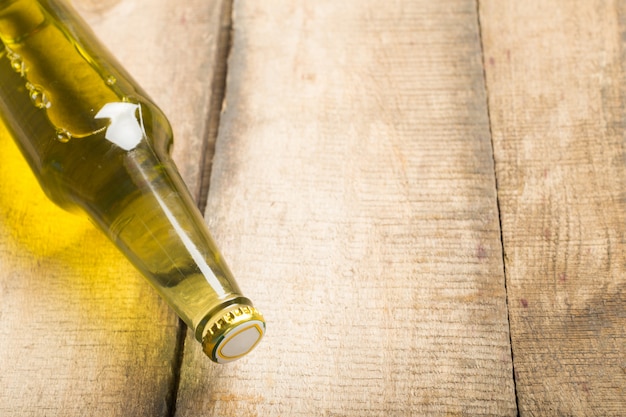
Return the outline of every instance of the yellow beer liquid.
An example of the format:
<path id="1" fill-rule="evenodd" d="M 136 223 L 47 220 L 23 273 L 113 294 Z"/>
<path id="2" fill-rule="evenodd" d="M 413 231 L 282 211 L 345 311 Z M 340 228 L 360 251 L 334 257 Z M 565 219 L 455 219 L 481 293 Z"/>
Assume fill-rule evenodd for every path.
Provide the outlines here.
<path id="1" fill-rule="evenodd" d="M 59 1 L 29 0 L 0 0 L 0 119 L 19 147 L 48 197 L 66 210 L 84 214 L 107 235 L 148 279 L 162 296 L 195 333 L 196 338 L 201 341 L 208 320 L 229 305 L 242 304 L 251 306 L 251 302 L 242 295 L 210 236 L 201 216 L 169 155 L 173 135 L 167 119 L 97 42 L 76 16 Z"/>

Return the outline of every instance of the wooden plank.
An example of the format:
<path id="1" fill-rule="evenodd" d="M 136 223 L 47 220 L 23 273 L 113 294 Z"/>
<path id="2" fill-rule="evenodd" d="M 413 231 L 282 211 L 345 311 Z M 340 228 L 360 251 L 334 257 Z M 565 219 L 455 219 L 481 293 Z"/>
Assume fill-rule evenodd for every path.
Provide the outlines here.
<path id="1" fill-rule="evenodd" d="M 0 171 L 3 182 L 0 192 L 0 415 L 23 416 L 159 416 L 170 415 L 176 381 L 173 369 L 176 365 L 178 320 L 143 279 L 104 237 L 88 223 L 61 211 L 46 200 L 3 129 L 0 138 L 3 160 Z M 182 3 L 150 0 L 133 0 L 98 2 L 75 0 L 74 4 L 93 27 L 96 33 L 169 115 L 176 135 L 175 157 L 188 184 L 197 192 L 200 170 L 202 141 L 205 133 L 213 72 L 213 58 L 221 1 L 194 0 Z"/>
<path id="2" fill-rule="evenodd" d="M 181 416 L 287 416 L 516 415 L 495 184 L 475 2 L 466 1 L 272 1 L 235 3 L 234 44 L 230 60 L 225 109 L 220 127 L 206 217 L 243 290 L 265 314 L 269 324 L 266 338 L 253 354 L 229 366 L 217 366 L 208 362 L 195 342 L 187 341 L 176 413 Z"/>
<path id="3" fill-rule="evenodd" d="M 626 409 L 626 291 L 625 195 L 626 183 L 624 128 L 626 81 L 624 38 L 626 31 L 626 5 L 619 1 L 494 1 L 482 1 L 480 13 L 484 37 L 487 76 L 505 251 L 514 363 L 521 415 L 562 416 L 622 416 Z"/>

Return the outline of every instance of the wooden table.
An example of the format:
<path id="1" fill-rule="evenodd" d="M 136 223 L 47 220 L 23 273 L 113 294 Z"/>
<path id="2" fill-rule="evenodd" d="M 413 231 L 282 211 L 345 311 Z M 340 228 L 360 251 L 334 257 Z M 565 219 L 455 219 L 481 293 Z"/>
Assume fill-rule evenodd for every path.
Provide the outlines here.
<path id="1" fill-rule="evenodd" d="M 225 0 L 74 0 L 75 7 L 169 116 L 176 134 L 176 159 L 241 287 L 267 317 L 268 333 L 262 344 L 249 356 L 231 365 L 213 365 L 176 317 L 124 258 L 88 223 L 64 213 L 46 201 L 5 133 L 1 133 L 0 198 L 0 416 L 420 416 L 425 415 L 626 416 L 626 3 L 620 1 L 460 0 L 233 1 Z"/>

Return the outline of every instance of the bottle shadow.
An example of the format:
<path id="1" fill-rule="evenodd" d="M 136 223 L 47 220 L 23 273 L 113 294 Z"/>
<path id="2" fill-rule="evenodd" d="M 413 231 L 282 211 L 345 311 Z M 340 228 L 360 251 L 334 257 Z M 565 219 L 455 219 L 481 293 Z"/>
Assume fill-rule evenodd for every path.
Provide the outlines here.
<path id="1" fill-rule="evenodd" d="M 64 211 L 48 199 L 16 145 L 0 122 L 0 179 L 2 183 L 0 190 L 0 282 L 6 281 L 5 287 L 9 288 L 17 271 L 22 280 L 32 281 L 33 292 L 30 296 L 59 304 L 48 308 L 55 309 L 60 313 L 68 312 L 78 303 L 91 303 L 90 308 L 75 306 L 83 314 L 99 310 L 111 310 L 109 314 L 115 314 L 116 309 L 110 307 L 125 300 L 125 309 L 136 303 L 135 309 L 157 308 L 167 310 L 153 304 L 163 304 L 147 282 L 107 237 L 84 217 Z M 57 291 L 65 295 L 51 297 Z M 26 288 L 23 281 L 19 288 Z"/>

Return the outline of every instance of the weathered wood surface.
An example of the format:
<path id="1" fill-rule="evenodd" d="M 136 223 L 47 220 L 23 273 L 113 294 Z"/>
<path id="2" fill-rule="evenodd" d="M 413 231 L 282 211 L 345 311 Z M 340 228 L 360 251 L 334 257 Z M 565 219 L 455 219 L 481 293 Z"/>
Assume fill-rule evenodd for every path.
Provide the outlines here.
<path id="1" fill-rule="evenodd" d="M 47 201 L 4 131 L 0 135 L 2 153 L 0 199 L 0 416 L 165 416 L 171 412 L 176 383 L 178 319 L 158 298 L 146 282 L 102 235 L 89 224 L 63 212 Z M 96 33 L 169 115 L 176 135 L 175 157 L 188 184 L 197 194 L 202 160 L 202 140 L 205 135 L 222 1 L 197 0 L 182 2 L 146 0 L 96 2 L 75 0 L 74 4 L 89 22 Z"/>
<path id="2" fill-rule="evenodd" d="M 625 120 L 626 104 L 626 3 L 619 1 L 513 1 L 480 1 L 480 8 L 502 223 L 515 373 L 521 415 L 596 416 L 622 416 L 626 414 L 626 198 Z"/>
<path id="3" fill-rule="evenodd" d="M 491 0 L 399 1 L 239 1 L 233 7 L 233 44 L 206 215 L 206 219 L 244 291 L 267 316 L 268 336 L 252 355 L 226 367 L 212 364 L 188 335 L 182 353 L 178 345 L 178 320 L 98 231 L 46 203 L 11 143 L 1 131 L 0 198 L 0 416 L 170 416 L 228 416 L 362 416 L 453 415 L 620 416 L 626 409 L 624 191 L 626 183 L 624 148 L 626 7 L 617 0 L 584 2 Z M 175 158 L 194 195 L 202 198 L 209 184 L 202 175 L 212 156 L 210 143 L 220 96 L 215 73 L 224 65 L 222 12 L 230 12 L 230 1 L 74 0 L 74 5 L 170 117 L 176 136 Z"/>
<path id="4" fill-rule="evenodd" d="M 227 367 L 214 367 L 190 338 L 186 345 L 177 408 L 178 416 L 287 416 L 516 415 L 511 363 L 501 246 L 476 5 L 467 1 L 428 2 L 324 1 L 309 2 L 234 2 L 234 35 L 226 91 L 226 106 L 221 119 L 206 217 L 240 284 L 267 316 L 269 333 L 251 356 Z"/>

